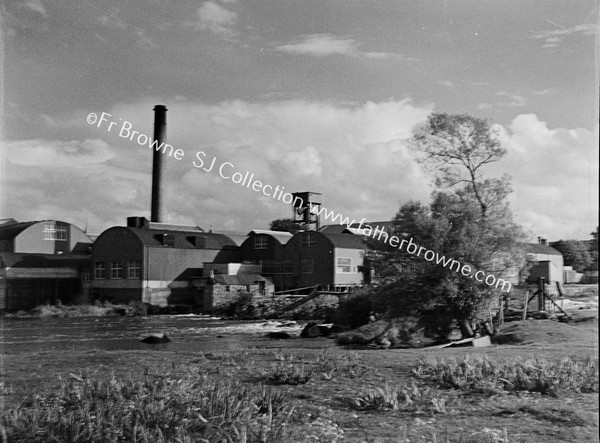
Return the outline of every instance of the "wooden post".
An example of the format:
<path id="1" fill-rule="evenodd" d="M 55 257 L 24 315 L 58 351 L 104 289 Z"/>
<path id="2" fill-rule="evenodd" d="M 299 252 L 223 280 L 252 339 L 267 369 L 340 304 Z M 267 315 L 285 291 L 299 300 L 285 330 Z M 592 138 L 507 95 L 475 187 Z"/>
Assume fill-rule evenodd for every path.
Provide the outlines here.
<path id="1" fill-rule="evenodd" d="M 505 302 L 504 298 L 502 298 L 500 304 L 500 308 L 498 318 L 498 324 L 499 328 L 503 325 L 504 321 L 504 306 Z"/>
<path id="2" fill-rule="evenodd" d="M 538 281 L 538 310 L 541 311 L 545 310 L 545 281 L 544 277 L 540 277 Z"/>
<path id="3" fill-rule="evenodd" d="M 527 289 L 525 296 L 525 301 L 523 310 L 523 314 L 522 321 L 525 321 L 526 319 L 528 306 L 529 300 L 530 291 L 528 290 Z"/>

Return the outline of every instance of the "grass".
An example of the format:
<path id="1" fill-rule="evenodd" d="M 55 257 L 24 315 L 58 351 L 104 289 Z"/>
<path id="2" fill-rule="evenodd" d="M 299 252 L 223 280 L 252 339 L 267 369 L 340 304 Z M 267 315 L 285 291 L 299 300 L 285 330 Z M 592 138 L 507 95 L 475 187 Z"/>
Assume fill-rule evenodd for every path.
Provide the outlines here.
<path id="1" fill-rule="evenodd" d="M 429 442 L 598 442 L 598 377 L 596 347 L 578 341 L 517 346 L 509 345 L 478 349 L 404 350 L 341 349 L 330 339 L 270 341 L 260 337 L 247 336 L 242 347 L 196 351 L 184 349 L 88 350 L 54 349 L 5 353 L 0 400 L 7 403 L 1 418 L 8 441 L 112 441 L 161 442 L 211 441 L 251 442 L 401 442 L 406 443 Z"/>
<path id="2" fill-rule="evenodd" d="M 563 358 L 559 360 L 549 360 L 533 357 L 529 358 L 517 357 L 509 361 L 499 362 L 494 362 L 484 355 L 476 356 L 467 356 L 460 360 L 451 360 L 437 359 L 423 360 L 419 366 L 413 370 L 413 374 L 422 379 L 432 380 L 443 386 L 457 389 L 496 393 L 503 391 L 519 391 L 538 392 L 542 394 L 557 396 L 567 391 L 578 393 L 598 393 L 599 368 L 598 360 L 588 357 L 583 359 Z"/>
<path id="3" fill-rule="evenodd" d="M 153 441 L 159 442 L 176 441 L 223 441 L 272 442 L 284 441 L 287 437 L 286 425 L 294 410 L 287 405 L 287 396 L 284 392 L 263 386 L 249 387 L 239 383 L 207 382 L 205 378 L 194 374 L 183 374 L 164 376 L 146 374 L 143 380 L 125 379 L 114 377 L 107 379 L 96 377 L 92 374 L 70 374 L 67 379 L 62 380 L 58 389 L 29 396 L 19 407 L 9 411 L 3 417 L 4 427 L 11 442 L 38 442 L 59 441 L 82 442 Z"/>

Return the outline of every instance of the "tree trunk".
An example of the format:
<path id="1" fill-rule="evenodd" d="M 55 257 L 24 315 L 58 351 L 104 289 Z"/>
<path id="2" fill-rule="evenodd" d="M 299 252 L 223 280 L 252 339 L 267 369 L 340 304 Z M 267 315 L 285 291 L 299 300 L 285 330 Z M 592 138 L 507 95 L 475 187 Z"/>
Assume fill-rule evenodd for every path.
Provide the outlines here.
<path id="1" fill-rule="evenodd" d="M 474 336 L 474 333 L 469 322 L 466 320 L 461 320 L 460 322 L 459 320 L 459 325 L 463 338 L 469 338 Z"/>

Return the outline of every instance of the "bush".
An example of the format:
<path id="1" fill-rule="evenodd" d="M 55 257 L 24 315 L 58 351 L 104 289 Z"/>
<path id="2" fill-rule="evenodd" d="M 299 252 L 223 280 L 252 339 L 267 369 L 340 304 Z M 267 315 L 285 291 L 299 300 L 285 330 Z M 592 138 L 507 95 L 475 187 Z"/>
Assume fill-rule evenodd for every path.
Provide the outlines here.
<path id="1" fill-rule="evenodd" d="M 341 300 L 338 308 L 333 317 L 335 323 L 346 326 L 353 329 L 368 323 L 370 321 L 370 317 L 375 308 L 373 297 L 373 292 L 366 290 L 359 291 L 349 296 L 344 300 Z"/>

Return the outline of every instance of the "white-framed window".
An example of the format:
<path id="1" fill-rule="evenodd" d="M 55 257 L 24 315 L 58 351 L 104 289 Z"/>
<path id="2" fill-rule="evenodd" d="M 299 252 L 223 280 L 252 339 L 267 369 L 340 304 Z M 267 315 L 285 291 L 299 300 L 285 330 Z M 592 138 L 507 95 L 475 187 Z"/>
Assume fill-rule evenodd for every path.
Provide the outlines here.
<path id="1" fill-rule="evenodd" d="M 58 225 L 54 223 L 46 223 L 44 226 L 44 240 L 53 240 L 64 241 L 68 240 L 67 226 L 63 225 Z"/>
<path id="2" fill-rule="evenodd" d="M 139 261 L 129 261 L 128 266 L 128 278 L 139 278 L 140 276 L 140 266 Z"/>
<path id="3" fill-rule="evenodd" d="M 94 278 L 97 279 L 105 279 L 106 277 L 106 266 L 105 262 L 95 262 L 94 265 Z"/>
<path id="4" fill-rule="evenodd" d="M 267 249 L 268 247 L 268 238 L 263 235 L 259 235 L 254 237 L 254 249 Z"/>
<path id="5" fill-rule="evenodd" d="M 352 258 L 338 257 L 337 260 L 336 273 L 352 273 Z"/>
<path id="6" fill-rule="evenodd" d="M 123 277 L 123 262 L 121 261 L 117 261 L 115 262 L 111 262 L 111 279 L 118 279 Z"/>
<path id="7" fill-rule="evenodd" d="M 301 262 L 301 272 L 304 274 L 312 274 L 313 272 L 313 258 L 303 258 Z"/>
<path id="8" fill-rule="evenodd" d="M 302 246 L 305 247 L 314 247 L 316 243 L 316 241 L 314 233 L 307 232 L 302 235 Z"/>

